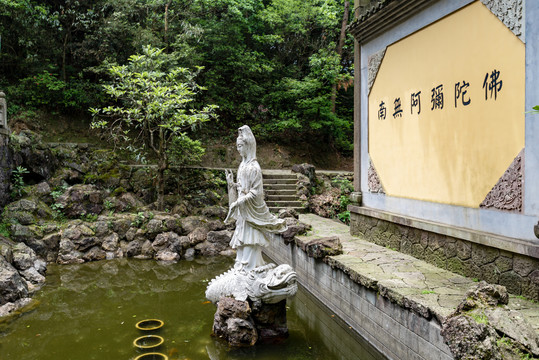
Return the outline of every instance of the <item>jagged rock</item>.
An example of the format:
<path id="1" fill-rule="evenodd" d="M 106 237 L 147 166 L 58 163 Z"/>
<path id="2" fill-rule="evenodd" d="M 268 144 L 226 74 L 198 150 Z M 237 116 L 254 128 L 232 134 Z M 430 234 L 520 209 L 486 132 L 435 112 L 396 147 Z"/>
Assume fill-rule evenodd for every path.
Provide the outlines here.
<path id="1" fill-rule="evenodd" d="M 83 215 L 88 214 L 99 214 L 104 209 L 103 200 L 105 199 L 106 195 L 104 191 L 100 190 L 95 185 L 74 185 L 67 189 L 65 193 L 60 196 L 56 201 L 63 206 L 63 213 L 69 218 L 78 218 Z"/>
<path id="2" fill-rule="evenodd" d="M 98 246 L 94 246 L 83 255 L 83 259 L 87 261 L 97 261 L 106 259 L 106 252 Z"/>
<path id="3" fill-rule="evenodd" d="M 45 181 L 43 181 L 36 185 L 35 186 L 35 190 L 37 195 L 41 197 L 47 196 L 50 195 L 51 191 L 50 185 Z"/>
<path id="4" fill-rule="evenodd" d="M 269 341 L 273 342 L 286 339 L 289 335 L 286 313 L 286 299 L 274 304 L 253 303 L 251 315 L 259 335 L 258 342 L 265 342 Z"/>
<path id="5" fill-rule="evenodd" d="M 176 261 L 180 260 L 180 256 L 178 253 L 171 251 L 167 249 L 163 249 L 158 251 L 155 255 L 155 259 L 161 261 Z"/>
<path id="6" fill-rule="evenodd" d="M 130 183 L 135 193 L 139 193 L 143 192 L 146 188 L 152 187 L 152 181 L 151 176 L 148 176 L 148 170 L 146 169 L 137 169 L 132 175 L 130 181 Z"/>
<path id="7" fill-rule="evenodd" d="M 158 234 L 152 244 L 152 247 L 157 251 L 167 249 L 173 246 L 175 250 L 178 246 L 181 251 L 181 241 L 182 243 L 181 237 L 174 232 L 163 232 L 165 233 Z"/>
<path id="8" fill-rule="evenodd" d="M 66 229 L 62 232 L 62 236 L 70 240 L 76 240 L 80 238 L 82 234 L 81 230 L 78 228 L 74 226 L 73 226 Z"/>
<path id="9" fill-rule="evenodd" d="M 75 240 L 72 240 L 73 244 L 75 244 L 76 248 L 76 250 L 83 252 L 84 252 L 93 247 L 100 244 L 97 237 L 93 236 L 82 236 Z"/>
<path id="10" fill-rule="evenodd" d="M 498 331 L 503 332 L 508 337 L 523 345 L 527 349 L 536 356 L 539 356 L 539 337 L 536 330 L 528 323 L 523 319 L 519 312 L 502 307 L 498 307 L 490 309 L 485 309 L 485 315 L 488 319 L 490 324 Z"/>
<path id="11" fill-rule="evenodd" d="M 1 306 L 0 307 L 0 318 L 7 316 L 29 305 L 35 301 L 30 298 L 26 297 L 13 302 L 10 302 L 6 303 Z"/>
<path id="12" fill-rule="evenodd" d="M 125 253 L 127 257 L 134 257 L 141 254 L 143 241 L 138 240 L 134 240 L 130 242 L 129 242 L 126 248 Z"/>
<path id="13" fill-rule="evenodd" d="M 76 250 L 76 245 L 72 241 L 67 238 L 62 238 L 60 242 L 57 263 L 62 264 L 72 264 L 83 263 L 84 261 L 82 258 L 83 254 L 79 251 Z"/>
<path id="14" fill-rule="evenodd" d="M 228 211 L 227 209 L 221 206 L 212 206 L 208 207 L 205 207 L 202 211 L 202 215 L 203 215 L 208 218 L 217 218 L 223 220 L 226 218 Z"/>
<path id="15" fill-rule="evenodd" d="M 102 243 L 101 246 L 105 251 L 112 252 L 116 250 L 117 250 L 119 242 L 119 238 L 118 234 L 114 233 L 112 233 L 104 238 Z"/>
<path id="16" fill-rule="evenodd" d="M 225 230 L 227 227 L 222 220 L 209 220 L 207 224 L 209 230 L 212 231 L 216 231 Z"/>
<path id="17" fill-rule="evenodd" d="M 219 245 L 224 248 L 228 247 L 232 237 L 233 232 L 226 230 L 222 230 L 220 231 L 211 231 L 207 233 L 207 241 L 214 244 Z"/>
<path id="18" fill-rule="evenodd" d="M 10 302 L 14 302 L 20 299 L 28 296 L 28 287 L 26 283 L 17 270 L 9 263 L 6 260 L 3 256 L 0 256 L 0 305 Z"/>
<path id="19" fill-rule="evenodd" d="M 223 230 L 221 231 L 212 231 L 208 232 L 207 236 L 207 240 L 200 243 L 195 246 L 195 249 L 203 256 L 216 256 L 220 254 L 220 252 L 224 251 L 228 249 L 232 234 L 229 230 Z"/>
<path id="20" fill-rule="evenodd" d="M 184 256 L 184 257 L 186 260 L 190 260 L 194 259 L 196 252 L 194 248 L 189 248 L 185 251 Z"/>
<path id="21" fill-rule="evenodd" d="M 110 231 L 109 227 L 105 221 L 99 221 L 95 223 L 93 227 L 93 230 L 96 236 L 101 237 L 103 237 L 110 233 Z"/>
<path id="22" fill-rule="evenodd" d="M 192 232 L 196 229 L 202 227 L 204 227 L 206 223 L 206 220 L 201 217 L 195 216 L 188 216 L 190 217 L 185 217 L 180 220 L 182 229 L 184 230 L 184 234 L 188 234 Z"/>
<path id="23" fill-rule="evenodd" d="M 12 248 L 13 254 L 13 265 L 19 270 L 25 270 L 33 266 L 35 261 L 38 259 L 34 251 L 25 244 L 23 243 L 18 243 Z"/>
<path id="24" fill-rule="evenodd" d="M 188 234 L 188 236 L 191 246 L 194 246 L 206 240 L 208 232 L 208 229 L 205 227 L 198 227 Z"/>
<path id="25" fill-rule="evenodd" d="M 147 230 L 140 228 L 139 230 L 138 228 L 135 234 L 134 240 L 137 241 L 143 242 L 146 241 L 147 237 Z"/>
<path id="26" fill-rule="evenodd" d="M 153 257 L 156 252 L 153 248 L 152 245 L 151 241 L 147 240 L 143 242 L 141 249 L 141 256 L 148 259 L 154 258 Z"/>
<path id="27" fill-rule="evenodd" d="M 163 224 L 161 220 L 153 219 L 147 223 L 146 227 L 147 231 L 147 235 L 149 238 L 154 239 L 156 235 L 164 230 L 164 228 Z"/>
<path id="28" fill-rule="evenodd" d="M 42 145 L 41 136 L 28 130 L 23 130 L 17 135 L 13 135 L 12 140 L 14 142 L 18 142 L 20 149 L 19 151 L 15 153 L 13 158 L 15 167 L 22 166 L 28 169 L 30 177 L 41 180 L 50 178 L 58 166 L 59 162 L 58 161 L 49 148 L 47 148 Z"/>
<path id="29" fill-rule="evenodd" d="M 59 233 L 54 233 L 46 235 L 43 239 L 42 239 L 44 243 L 49 251 L 57 251 L 59 247 L 59 243 L 61 238 L 61 234 Z"/>
<path id="30" fill-rule="evenodd" d="M 164 221 L 164 225 L 166 229 L 166 230 L 176 232 L 174 233 L 180 234 L 182 233 L 182 229 L 181 224 L 179 220 L 173 217 L 167 217 Z"/>
<path id="31" fill-rule="evenodd" d="M 131 227 L 125 234 L 125 239 L 128 241 L 133 241 L 135 238 L 136 232 L 137 234 L 138 229 L 134 227 Z"/>
<path id="32" fill-rule="evenodd" d="M 229 249 L 224 250 L 219 253 L 220 256 L 231 257 L 235 257 L 236 255 L 236 250 L 234 249 L 229 248 Z"/>
<path id="33" fill-rule="evenodd" d="M 234 347 L 251 346 L 257 342 L 258 338 L 258 334 L 250 316 L 251 310 L 248 301 L 240 301 L 233 298 L 224 297 L 219 300 L 217 306 L 217 310 L 214 317 L 213 331 L 212 335 L 220 338 L 226 341 L 229 345 Z"/>
<path id="34" fill-rule="evenodd" d="M 458 305 L 456 312 L 459 313 L 477 308 L 494 307 L 500 305 L 507 305 L 509 297 L 506 288 L 500 285 L 495 285 L 489 284 L 482 280 L 477 286 L 467 292 L 465 300 Z"/>
<path id="35" fill-rule="evenodd" d="M 299 173 L 307 177 L 311 183 L 313 183 L 316 177 L 315 169 L 314 165 L 312 165 L 307 163 L 303 163 L 301 164 L 297 164 L 293 165 L 291 170 L 294 172 Z"/>
<path id="36" fill-rule="evenodd" d="M 121 239 L 125 238 L 126 234 L 131 227 L 131 224 L 132 220 L 128 218 L 116 218 L 113 222 L 113 228 L 112 230 L 116 233 L 117 233 L 120 238 Z"/>
<path id="37" fill-rule="evenodd" d="M 323 217 L 329 218 L 333 215 L 335 208 L 340 208 L 340 202 L 341 190 L 336 188 L 331 188 L 322 194 L 312 196 L 309 200 L 309 207 L 312 213 L 316 214 Z"/>
<path id="38" fill-rule="evenodd" d="M 124 211 L 127 209 L 137 209 L 143 206 L 144 205 L 133 193 L 127 192 L 129 193 L 124 193 L 117 198 L 119 200 L 119 204 L 116 205 L 118 211 Z"/>
<path id="39" fill-rule="evenodd" d="M 22 225 L 18 224 L 15 224 L 11 226 L 11 238 L 14 240 L 18 242 L 23 242 L 27 241 L 27 240 L 35 237 L 35 233 L 27 226 Z"/>
<path id="40" fill-rule="evenodd" d="M 287 217 L 285 218 L 287 225 L 287 229 L 281 234 L 284 240 L 287 244 L 293 241 L 296 235 L 301 235 L 305 233 L 312 228 L 310 225 L 303 223 L 293 217 Z"/>
<path id="41" fill-rule="evenodd" d="M 3 256 L 5 260 L 9 263 L 13 263 L 13 253 L 12 248 L 15 244 L 13 241 L 0 235 L 0 256 Z"/>
<path id="42" fill-rule="evenodd" d="M 496 331 L 490 326 L 486 324 L 478 323 L 471 317 L 463 316 L 456 316 L 449 319 L 444 325 L 442 332 L 442 336 L 449 347 L 455 359 L 501 359 L 500 353 L 496 345 L 497 337 Z"/>
<path id="43" fill-rule="evenodd" d="M 453 314 L 447 318 L 443 325 L 441 333 L 449 347 L 455 359 L 495 359 L 518 358 L 518 354 L 522 351 L 531 353 L 535 356 L 539 356 L 539 337 L 533 327 L 529 324 L 516 312 L 508 308 L 508 293 L 504 286 L 489 284 L 482 281 L 468 292 Z M 502 337 L 508 339 L 513 340 L 506 342 L 501 341 Z M 503 343 L 503 347 L 498 345 Z"/>
<path id="44" fill-rule="evenodd" d="M 34 267 L 33 267 L 28 268 L 28 269 L 20 271 L 20 275 L 24 277 L 26 280 L 35 285 L 39 285 L 44 283 L 45 281 L 45 276 L 39 273 Z"/>
<path id="45" fill-rule="evenodd" d="M 301 244 L 300 247 L 306 252 L 308 256 L 317 259 L 322 259 L 328 256 L 332 256 L 342 254 L 342 245 L 339 238 L 335 236 L 331 237 L 327 237 L 313 240 Z"/>
<path id="46" fill-rule="evenodd" d="M 278 217 L 282 219 L 286 218 L 290 218 L 299 219 L 299 216 L 296 210 L 292 209 L 280 209 L 278 213 Z"/>

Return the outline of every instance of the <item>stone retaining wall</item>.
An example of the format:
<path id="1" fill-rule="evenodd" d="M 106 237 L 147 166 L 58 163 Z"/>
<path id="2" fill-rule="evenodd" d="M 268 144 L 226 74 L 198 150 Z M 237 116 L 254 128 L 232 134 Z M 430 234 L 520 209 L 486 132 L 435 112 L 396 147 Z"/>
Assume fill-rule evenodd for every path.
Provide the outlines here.
<path id="1" fill-rule="evenodd" d="M 539 259 L 481 244 L 459 238 L 430 231 L 358 213 L 354 211 L 351 215 L 350 231 L 352 235 L 359 236 L 365 240 L 408 254 L 432 264 L 440 268 L 469 277 L 487 281 L 492 284 L 499 284 L 505 286 L 509 292 L 535 300 L 539 300 Z"/>
<path id="2" fill-rule="evenodd" d="M 333 313 L 354 329 L 373 346 L 380 352 L 390 359 L 407 359 L 444 360 L 453 358 L 440 333 L 441 327 L 435 317 L 429 320 L 407 309 L 402 308 L 373 290 L 365 288 L 351 280 L 349 276 L 339 269 L 335 269 L 322 261 L 309 257 L 305 252 L 295 245 L 287 245 L 280 239 L 275 239 L 265 251 L 266 255 L 277 263 L 288 263 L 296 270 L 300 283 Z"/>
<path id="3" fill-rule="evenodd" d="M 8 145 L 9 137 L 8 133 L 4 128 L 0 128 L 0 208 L 7 204 L 10 199 L 10 194 L 9 190 L 11 173 L 11 161 L 12 161 Z"/>

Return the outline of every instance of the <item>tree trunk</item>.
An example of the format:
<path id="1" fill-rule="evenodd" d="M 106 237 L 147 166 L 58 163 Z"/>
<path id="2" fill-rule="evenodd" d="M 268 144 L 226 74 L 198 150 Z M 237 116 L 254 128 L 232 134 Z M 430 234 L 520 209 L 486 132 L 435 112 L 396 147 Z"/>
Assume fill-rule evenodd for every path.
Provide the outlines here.
<path id="1" fill-rule="evenodd" d="M 172 1 L 170 1 L 165 5 L 164 24 L 164 42 L 166 47 L 168 48 L 168 10 L 170 5 Z"/>
<path id="2" fill-rule="evenodd" d="M 65 83 L 66 81 L 66 57 L 68 38 L 69 32 L 66 31 L 65 37 L 64 38 L 62 56 L 62 79 Z"/>
<path id="3" fill-rule="evenodd" d="M 159 211 L 163 211 L 165 207 L 165 203 L 164 199 L 165 193 L 165 172 L 168 168 L 168 156 L 166 151 L 165 136 L 164 132 L 161 127 L 159 130 L 159 145 L 158 160 L 157 183 L 158 196 L 157 201 L 157 207 Z"/>
<path id="4" fill-rule="evenodd" d="M 342 57 L 342 49 L 343 49 L 346 36 L 346 29 L 348 21 L 349 15 L 349 10 L 350 2 L 345 0 L 344 5 L 344 11 L 340 34 L 339 41 L 337 45 L 336 51 L 340 58 Z M 331 112 L 335 115 L 336 107 L 337 85 L 337 78 L 332 85 L 331 94 Z"/>
<path id="5" fill-rule="evenodd" d="M 164 202 L 165 182 L 165 174 L 166 167 L 162 165 L 160 161 L 159 163 L 157 173 L 157 210 L 162 211 L 164 210 L 165 200 Z"/>

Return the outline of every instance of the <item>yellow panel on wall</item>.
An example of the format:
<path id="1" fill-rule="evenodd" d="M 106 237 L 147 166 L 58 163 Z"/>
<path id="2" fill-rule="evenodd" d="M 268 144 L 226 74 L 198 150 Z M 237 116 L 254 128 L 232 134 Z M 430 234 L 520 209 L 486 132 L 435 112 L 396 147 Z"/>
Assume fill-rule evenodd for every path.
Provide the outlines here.
<path id="1" fill-rule="evenodd" d="M 477 1 L 388 47 L 369 96 L 369 153 L 383 185 L 388 195 L 472 207 L 477 207 L 524 146 L 524 127 L 525 55 L 524 44 L 495 16 L 481 3 Z"/>

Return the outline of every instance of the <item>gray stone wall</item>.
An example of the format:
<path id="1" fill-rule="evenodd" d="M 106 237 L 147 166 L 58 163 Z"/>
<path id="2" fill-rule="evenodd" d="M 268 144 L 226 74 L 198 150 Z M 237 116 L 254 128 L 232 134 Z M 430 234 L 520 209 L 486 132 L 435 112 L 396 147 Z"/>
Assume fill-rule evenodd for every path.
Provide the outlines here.
<path id="1" fill-rule="evenodd" d="M 9 136 L 0 131 L 0 208 L 2 208 L 7 204 L 10 199 L 10 194 L 9 190 L 11 173 L 11 164 L 12 160 L 10 151 L 8 145 Z"/>
<path id="2" fill-rule="evenodd" d="M 390 359 L 443 360 L 454 359 L 440 334 L 441 326 L 435 318 L 427 319 L 408 309 L 403 308 L 375 291 L 367 288 L 351 280 L 350 276 L 339 269 L 334 268 L 322 261 L 308 256 L 305 252 L 295 245 L 286 245 L 282 239 L 275 239 L 263 252 L 275 262 L 281 264 L 286 263 L 291 265 L 297 273 L 301 284 L 334 314 L 355 330 L 377 350 Z M 357 358 L 368 359 L 367 354 L 358 354 Z M 347 344 L 338 344 L 346 349 Z"/>
<path id="3" fill-rule="evenodd" d="M 539 259 L 513 253 L 445 235 L 427 231 L 356 213 L 351 213 L 350 234 L 360 236 L 368 241 L 403 252 L 430 263 L 436 266 L 468 277 L 486 281 L 493 284 L 499 284 L 505 286 L 509 292 L 539 301 Z"/>

